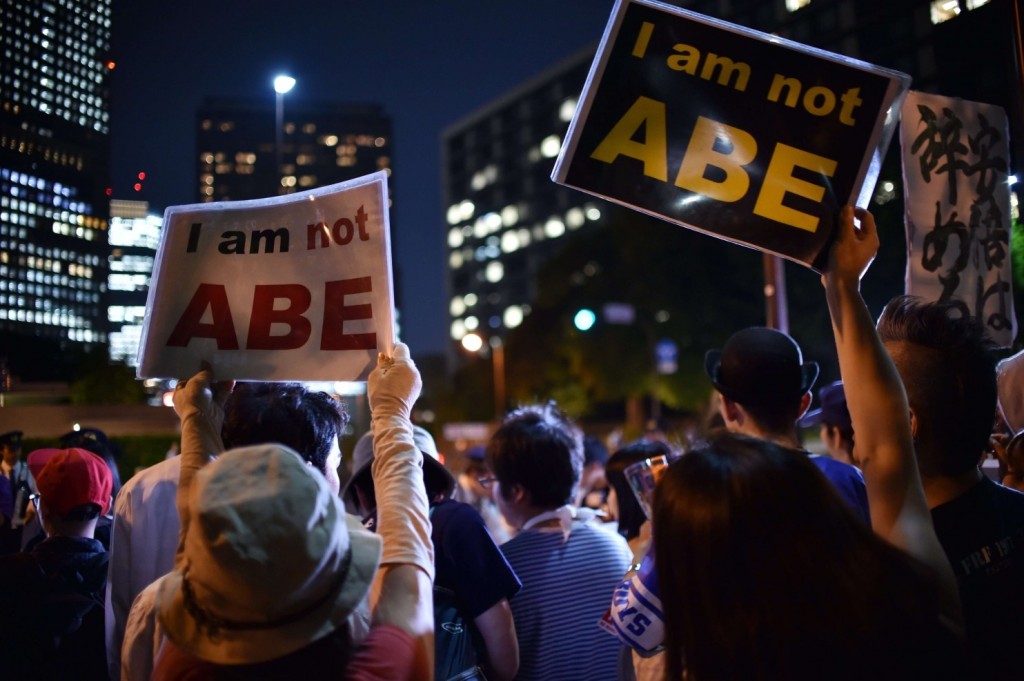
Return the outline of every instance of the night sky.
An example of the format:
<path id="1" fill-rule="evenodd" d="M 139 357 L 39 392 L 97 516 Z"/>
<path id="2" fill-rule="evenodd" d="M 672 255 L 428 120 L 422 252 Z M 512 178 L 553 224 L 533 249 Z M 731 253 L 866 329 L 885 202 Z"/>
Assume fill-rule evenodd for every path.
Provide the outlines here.
<path id="1" fill-rule="evenodd" d="M 445 255 L 440 146 L 442 130 L 583 48 L 600 40 L 614 0 L 383 0 L 267 1 L 186 0 L 159 3 L 148 0 L 114 0 L 112 58 L 117 62 L 112 78 L 113 197 L 148 200 L 152 211 L 195 201 L 195 113 L 204 97 L 264 97 L 273 102 L 272 76 L 286 71 L 299 82 L 288 98 L 382 103 L 394 124 L 393 178 L 397 191 L 392 213 L 397 267 L 402 271 L 403 337 L 415 355 L 442 351 L 447 341 L 447 309 L 444 278 Z M 131 190 L 139 171 L 147 173 L 142 193 Z"/>

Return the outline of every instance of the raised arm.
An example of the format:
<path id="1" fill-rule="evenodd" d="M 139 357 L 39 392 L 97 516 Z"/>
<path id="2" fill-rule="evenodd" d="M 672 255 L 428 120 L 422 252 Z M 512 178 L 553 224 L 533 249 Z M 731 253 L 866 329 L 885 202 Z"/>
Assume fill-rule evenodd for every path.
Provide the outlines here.
<path id="1" fill-rule="evenodd" d="M 373 615 L 374 623 L 390 624 L 404 630 L 418 640 L 420 648 L 416 661 L 422 666 L 418 678 L 430 678 L 433 673 L 434 630 L 432 591 L 434 564 L 428 505 L 422 471 L 422 455 L 414 443 L 410 412 L 421 390 L 421 379 L 405 345 L 397 343 L 392 357 L 380 356 L 376 367 L 369 377 L 368 393 L 374 436 L 374 457 L 372 472 L 377 500 L 378 532 L 383 541 L 383 554 L 374 589 L 378 596 Z"/>
<path id="2" fill-rule="evenodd" d="M 946 612 L 958 620 L 959 610 L 956 584 L 949 564 L 936 537 L 922 487 L 914 455 L 908 402 L 902 382 L 876 331 L 868 310 L 860 294 L 860 280 L 877 253 L 879 243 L 874 218 L 868 211 L 847 206 L 840 213 L 837 238 L 832 247 L 826 272 L 822 277 L 832 321 L 841 373 L 856 440 L 856 449 L 864 474 L 873 530 L 880 536 L 934 568 L 942 581 L 947 602 Z"/>
<path id="3" fill-rule="evenodd" d="M 177 567 L 181 557 L 191 512 L 189 504 L 191 485 L 198 471 L 223 451 L 224 447 L 220 434 L 224 419 L 223 405 L 234 386 L 234 382 L 214 382 L 212 369 L 204 363 L 203 368 L 192 377 L 177 384 L 173 396 L 174 408 L 181 421 L 181 468 L 177 493 L 177 504 L 180 522 L 179 542 L 175 563 Z"/>

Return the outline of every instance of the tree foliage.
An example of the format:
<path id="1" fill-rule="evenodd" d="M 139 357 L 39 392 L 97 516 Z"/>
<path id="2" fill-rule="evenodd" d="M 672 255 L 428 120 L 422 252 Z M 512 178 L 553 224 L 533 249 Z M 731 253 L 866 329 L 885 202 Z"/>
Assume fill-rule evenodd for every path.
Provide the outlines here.
<path id="1" fill-rule="evenodd" d="M 77 378 L 70 384 L 71 403 L 96 405 L 103 404 L 138 404 L 145 403 L 147 396 L 142 382 L 136 379 L 135 369 L 123 363 L 109 361 L 105 352 L 97 351 L 87 356 L 80 365 Z"/>

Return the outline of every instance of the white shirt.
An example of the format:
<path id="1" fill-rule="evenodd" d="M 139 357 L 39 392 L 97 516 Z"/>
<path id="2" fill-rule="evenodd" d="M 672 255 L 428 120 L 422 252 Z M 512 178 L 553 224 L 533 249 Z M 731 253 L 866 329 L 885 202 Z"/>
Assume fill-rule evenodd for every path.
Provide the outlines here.
<path id="1" fill-rule="evenodd" d="M 116 500 L 111 531 L 108 582 L 106 594 L 106 640 L 108 667 L 111 681 L 118 681 L 122 678 L 121 667 L 121 650 L 126 631 L 126 623 L 133 601 L 146 587 L 173 569 L 180 528 L 176 499 L 181 461 L 180 456 L 160 462 L 136 474 L 123 486 Z"/>

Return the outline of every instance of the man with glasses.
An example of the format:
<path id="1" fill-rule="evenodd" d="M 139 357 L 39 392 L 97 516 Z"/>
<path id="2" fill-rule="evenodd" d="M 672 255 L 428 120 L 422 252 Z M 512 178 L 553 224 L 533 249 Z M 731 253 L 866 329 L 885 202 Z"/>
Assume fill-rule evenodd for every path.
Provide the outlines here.
<path id="1" fill-rule="evenodd" d="M 486 458 L 497 479 L 491 486 L 499 509 L 518 534 L 500 547 L 524 586 L 510 601 L 519 642 L 521 663 L 518 677 L 538 681 L 566 681 L 616 678 L 620 647 L 597 626 L 608 607 L 609 597 L 630 562 L 631 552 L 624 538 L 593 523 L 594 511 L 573 505 L 583 466 L 583 445 L 580 431 L 555 407 L 554 403 L 521 408 L 507 416 L 490 441 Z"/>

